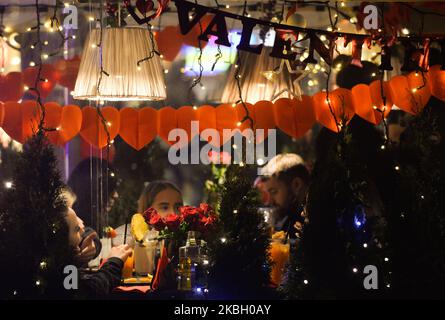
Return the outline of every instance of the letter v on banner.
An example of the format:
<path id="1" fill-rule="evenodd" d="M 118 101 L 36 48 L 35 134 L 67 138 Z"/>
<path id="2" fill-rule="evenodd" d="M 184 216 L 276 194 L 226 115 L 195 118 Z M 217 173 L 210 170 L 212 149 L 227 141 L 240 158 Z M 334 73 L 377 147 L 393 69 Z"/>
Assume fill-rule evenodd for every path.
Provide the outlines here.
<path id="1" fill-rule="evenodd" d="M 206 13 L 206 9 L 202 7 L 196 6 L 192 3 L 184 1 L 174 1 L 178 11 L 178 17 L 181 34 L 186 35 L 201 19 Z M 194 9 L 195 14 L 194 16 L 190 21 L 189 16 L 191 9 Z"/>

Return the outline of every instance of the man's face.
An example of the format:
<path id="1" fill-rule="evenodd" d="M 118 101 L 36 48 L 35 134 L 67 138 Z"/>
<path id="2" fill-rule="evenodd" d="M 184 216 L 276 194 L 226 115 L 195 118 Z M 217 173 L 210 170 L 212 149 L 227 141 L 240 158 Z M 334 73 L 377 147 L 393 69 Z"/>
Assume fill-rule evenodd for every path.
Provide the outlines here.
<path id="1" fill-rule="evenodd" d="M 65 218 L 69 228 L 69 242 L 72 247 L 79 250 L 79 246 L 81 242 L 81 238 L 82 226 L 80 222 L 82 221 L 77 216 L 74 210 L 70 208 L 68 208 L 68 212 Z"/>
<path id="2" fill-rule="evenodd" d="M 275 177 L 270 177 L 265 183 L 267 192 L 269 193 L 269 205 L 275 206 L 280 209 L 284 209 L 289 208 L 291 195 L 289 189 L 285 183 Z"/>

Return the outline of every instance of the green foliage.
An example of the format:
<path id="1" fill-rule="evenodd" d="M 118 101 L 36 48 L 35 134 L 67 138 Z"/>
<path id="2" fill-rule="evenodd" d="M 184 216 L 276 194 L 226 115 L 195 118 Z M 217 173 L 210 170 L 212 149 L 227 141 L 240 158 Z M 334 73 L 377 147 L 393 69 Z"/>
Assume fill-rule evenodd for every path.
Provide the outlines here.
<path id="1" fill-rule="evenodd" d="M 260 205 L 257 191 L 252 188 L 251 179 L 249 179 L 249 166 L 230 165 L 225 173 L 226 177 L 222 190 L 220 203 L 218 228 L 209 244 L 209 253 L 212 263 L 209 281 L 210 295 L 216 298 L 259 298 L 265 295 L 269 282 L 270 260 L 268 250 L 270 239 L 263 216 L 257 210 Z"/>
<path id="2" fill-rule="evenodd" d="M 212 178 L 205 181 L 205 191 L 207 198 L 207 203 L 213 207 L 217 211 L 219 211 L 220 203 L 219 204 L 220 199 L 220 195 L 222 191 L 225 180 L 226 173 L 227 169 L 227 165 L 218 165 L 212 164 L 211 166 Z"/>
<path id="3" fill-rule="evenodd" d="M 68 229 L 65 219 L 67 208 L 60 194 L 62 183 L 57 168 L 56 159 L 52 147 L 42 133 L 30 138 L 23 148 L 23 152 L 18 156 L 13 173 L 13 188 L 2 192 L 0 196 L 0 254 L 0 272 L 3 278 L 0 288 L 0 297 L 9 299 L 14 298 L 26 299 L 43 298 L 62 298 L 68 292 L 62 288 L 63 282 L 63 267 L 70 263 L 72 255 L 68 240 Z"/>

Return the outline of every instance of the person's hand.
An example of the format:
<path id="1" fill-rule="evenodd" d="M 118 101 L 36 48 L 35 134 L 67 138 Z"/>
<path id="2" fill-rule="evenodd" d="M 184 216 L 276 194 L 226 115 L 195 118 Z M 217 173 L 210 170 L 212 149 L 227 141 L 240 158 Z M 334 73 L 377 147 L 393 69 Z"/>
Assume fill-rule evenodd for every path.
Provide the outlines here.
<path id="1" fill-rule="evenodd" d="M 94 258 L 96 254 L 96 247 L 94 242 L 94 238 L 98 236 L 96 232 L 93 232 L 86 237 L 85 237 L 81 244 L 80 249 L 76 257 L 78 261 L 82 264 L 86 264 Z"/>
<path id="2" fill-rule="evenodd" d="M 131 255 L 132 251 L 131 247 L 127 244 L 123 244 L 125 245 L 121 245 L 113 247 L 112 247 L 108 258 L 112 258 L 115 257 L 120 259 L 124 262 L 125 262 L 127 258 Z"/>

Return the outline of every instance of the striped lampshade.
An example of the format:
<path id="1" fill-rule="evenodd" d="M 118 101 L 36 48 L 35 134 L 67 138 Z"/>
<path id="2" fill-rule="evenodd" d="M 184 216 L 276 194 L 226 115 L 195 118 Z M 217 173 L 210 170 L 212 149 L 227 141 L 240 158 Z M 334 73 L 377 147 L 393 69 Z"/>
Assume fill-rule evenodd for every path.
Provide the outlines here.
<path id="1" fill-rule="evenodd" d="M 100 29 L 93 29 L 88 36 L 83 52 L 73 95 L 74 99 L 84 100 L 123 101 L 166 100 L 166 89 L 163 70 L 159 56 L 155 54 L 151 59 L 140 63 L 138 68 L 138 61 L 150 55 L 152 48 L 149 31 L 141 28 L 105 28 L 102 32 L 102 48 L 103 70 L 109 75 L 103 74 L 98 90 L 99 77 L 101 72 L 100 63 L 100 48 L 96 45 L 100 44 Z"/>
<path id="2" fill-rule="evenodd" d="M 281 59 L 270 57 L 272 47 L 264 47 L 260 54 L 256 54 L 243 51 L 238 51 L 239 57 L 239 66 L 232 65 L 229 73 L 228 80 L 226 84 L 221 98 L 221 102 L 226 103 L 233 103 L 239 100 L 239 91 L 235 77 L 237 67 L 239 67 L 238 73 L 241 77 L 239 81 L 240 82 L 242 98 L 245 102 L 254 103 L 263 100 L 271 100 L 277 94 L 284 90 L 295 91 L 294 85 L 290 74 L 285 70 L 279 74 L 269 78 L 265 76 L 268 72 L 273 75 L 272 71 L 280 65 Z M 280 97 L 288 97 L 288 94 L 283 93 Z"/>

